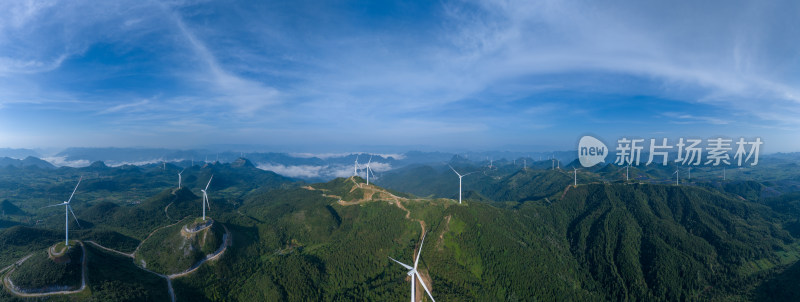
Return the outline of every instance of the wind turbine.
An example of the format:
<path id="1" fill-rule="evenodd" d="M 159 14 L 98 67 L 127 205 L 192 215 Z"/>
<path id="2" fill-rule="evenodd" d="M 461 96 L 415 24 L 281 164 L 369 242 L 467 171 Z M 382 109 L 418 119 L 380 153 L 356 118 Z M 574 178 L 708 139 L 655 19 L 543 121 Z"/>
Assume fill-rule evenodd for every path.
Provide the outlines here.
<path id="1" fill-rule="evenodd" d="M 689 167 L 688 170 L 688 179 L 691 179 L 691 169 L 693 168 Z"/>
<path id="2" fill-rule="evenodd" d="M 629 163 L 626 167 L 626 183 L 629 179 L 629 168 L 631 165 L 631 163 Z"/>
<path id="3" fill-rule="evenodd" d="M 463 177 L 476 172 L 476 171 L 471 172 L 463 175 L 459 174 L 453 167 L 448 164 L 449 167 L 458 175 L 459 179 L 459 204 L 463 203 L 462 202 L 462 179 Z"/>
<path id="4" fill-rule="evenodd" d="M 414 262 L 414 266 L 412 267 L 397 260 L 393 258 L 389 257 L 393 261 L 401 265 L 405 268 L 409 270 L 407 275 L 411 277 L 411 302 L 414 302 L 415 298 L 415 285 L 417 280 L 413 279 L 416 277 L 426 292 L 433 302 L 435 302 L 435 300 L 419 274 L 417 268 L 425 236 L 423 236 L 416 258 Z"/>
<path id="5" fill-rule="evenodd" d="M 366 184 L 369 185 L 369 181 L 370 167 L 371 160 L 372 156 L 370 156 L 370 158 L 366 166 Z"/>
<path id="6" fill-rule="evenodd" d="M 179 184 L 178 189 L 180 189 L 181 188 L 182 178 L 181 174 L 185 171 L 185 167 L 181 172 L 178 173 L 179 179 Z"/>
<path id="7" fill-rule="evenodd" d="M 205 218 L 206 206 L 207 204 L 210 210 L 210 204 L 207 195 L 207 191 L 211 181 L 213 178 L 213 174 L 206 185 L 205 189 L 201 189 L 201 191 L 203 194 L 202 198 L 203 214 L 203 219 L 205 222 Z"/>
<path id="8" fill-rule="evenodd" d="M 677 167 L 676 170 L 673 174 L 674 175 L 676 175 L 676 185 L 679 185 L 679 170 Z"/>
<path id="9" fill-rule="evenodd" d="M 358 157 L 358 154 L 356 160 L 355 158 L 354 167 L 354 176 L 357 176 L 358 159 L 359 155 Z"/>
<path id="10" fill-rule="evenodd" d="M 624 167 L 626 170 L 626 183 L 629 179 L 629 167 L 630 165 Z M 624 168 L 620 168 L 617 172 L 621 171 Z"/>
<path id="11" fill-rule="evenodd" d="M 577 170 L 576 168 L 572 168 L 574 169 L 574 185 L 576 188 L 577 184 Z"/>
<path id="12" fill-rule="evenodd" d="M 64 201 L 64 202 L 59 204 L 47 206 L 47 207 L 64 206 L 65 206 L 65 245 L 69 247 L 68 238 L 68 227 L 69 219 L 68 221 L 69 213 L 73 213 L 72 214 L 79 227 L 80 225 L 70 205 L 71 200 L 76 192 L 77 188 L 80 183 L 82 179 L 82 177 L 80 177 L 78 182 L 72 193 L 69 198 L 68 201 Z"/>

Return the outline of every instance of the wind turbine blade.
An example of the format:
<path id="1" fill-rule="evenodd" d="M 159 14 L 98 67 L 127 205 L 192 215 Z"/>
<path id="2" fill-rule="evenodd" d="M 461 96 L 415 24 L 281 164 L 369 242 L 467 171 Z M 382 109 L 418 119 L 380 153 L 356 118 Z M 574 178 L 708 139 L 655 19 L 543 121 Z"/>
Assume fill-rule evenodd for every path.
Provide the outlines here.
<path id="1" fill-rule="evenodd" d="M 82 175 L 79 179 L 79 181 L 76 185 L 71 195 L 70 196 L 70 197 L 66 203 L 69 203 L 73 197 L 76 191 L 78 186 L 80 183 L 82 179 Z"/>
<path id="2" fill-rule="evenodd" d="M 416 269 L 417 268 L 419 259 L 421 254 L 422 248 L 424 243 L 425 235 L 423 235 L 416 259 L 415 260 L 414 265 L 414 269 Z"/>
<path id="3" fill-rule="evenodd" d="M 370 162 L 371 163 L 372 156 L 371 154 L 369 161 L 368 162 L 368 166 Z"/>
<path id="4" fill-rule="evenodd" d="M 420 283 L 425 291 L 431 299 L 434 302 L 435 302 L 435 299 L 433 298 L 431 293 L 425 284 L 423 280 L 419 274 L 420 273 L 418 273 L 414 275 L 416 275 Z"/>
<path id="5" fill-rule="evenodd" d="M 185 171 L 185 167 L 181 172 L 178 173 L 178 175 L 180 175 Z"/>
<path id="6" fill-rule="evenodd" d="M 81 226 L 78 220 L 71 207 L 72 206 L 66 205 L 66 207 L 67 207 L 74 218 L 78 226 L 81 227 Z"/>
<path id="7" fill-rule="evenodd" d="M 40 209 L 52 207 L 58 206 L 62 206 L 66 204 L 66 202 L 62 203 L 53 205 L 49 205 L 41 208 Z"/>
<path id="8" fill-rule="evenodd" d="M 456 171 L 452 166 L 448 164 L 448 165 L 451 169 L 452 171 L 453 169 L 454 173 L 455 173 L 460 177 L 464 177 Z"/>
<path id="9" fill-rule="evenodd" d="M 201 190 L 201 191 L 203 194 L 201 204 L 204 204 L 208 206 L 210 210 L 210 204 L 208 203 L 208 199 L 207 194 L 205 190 Z"/>
<path id="10" fill-rule="evenodd" d="M 209 180 L 206 187 L 205 186 L 205 190 L 208 190 L 208 188 L 212 179 L 213 179 L 213 173 Z M 206 192 L 204 191 L 203 191 L 204 193 Z"/>
<path id="11" fill-rule="evenodd" d="M 397 263 L 401 265 L 405 268 L 409 270 L 410 270 L 414 269 L 410 266 L 398 261 L 398 260 L 395 259 L 391 257 L 388 258 L 390 259 Z"/>
<path id="12" fill-rule="evenodd" d="M 461 176 L 463 177 L 477 172 L 479 171 L 475 171 L 467 173 L 463 175 Z"/>

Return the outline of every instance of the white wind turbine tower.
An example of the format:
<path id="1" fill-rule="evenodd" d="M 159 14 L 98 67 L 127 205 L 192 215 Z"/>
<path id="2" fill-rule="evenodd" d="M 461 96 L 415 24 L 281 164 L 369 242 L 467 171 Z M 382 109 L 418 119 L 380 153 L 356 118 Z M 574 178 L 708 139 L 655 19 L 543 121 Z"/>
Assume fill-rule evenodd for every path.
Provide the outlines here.
<path id="1" fill-rule="evenodd" d="M 179 182 L 178 189 L 180 189 L 182 185 L 181 186 L 182 182 L 182 178 L 181 174 L 185 171 L 185 167 L 181 172 L 178 173 L 179 178 Z"/>
<path id="2" fill-rule="evenodd" d="M 577 184 L 577 168 L 573 168 L 574 170 L 574 185 L 576 188 Z"/>
<path id="3" fill-rule="evenodd" d="M 64 206 L 65 206 L 65 245 L 69 247 L 68 238 L 68 226 L 69 222 L 68 217 L 71 212 L 73 216 L 79 227 L 80 225 L 70 205 L 71 200 L 76 192 L 77 188 L 80 183 L 82 179 L 80 176 L 79 181 L 73 191 L 68 200 L 69 201 L 63 201 L 65 202 L 59 204 L 47 206 L 47 207 Z"/>
<path id="4" fill-rule="evenodd" d="M 210 204 L 207 195 L 207 191 L 211 181 L 213 178 L 213 174 L 206 185 L 205 189 L 201 189 L 202 194 L 203 192 L 202 200 L 203 198 L 202 202 L 203 210 L 202 209 L 203 217 L 204 222 L 206 218 L 205 216 L 206 210 L 206 206 L 207 204 L 210 210 Z"/>
<path id="5" fill-rule="evenodd" d="M 632 167 L 630 166 L 632 165 L 629 165 L 625 166 L 625 181 L 628 181 L 628 168 Z"/>
<path id="6" fill-rule="evenodd" d="M 463 177 L 476 172 L 478 171 L 475 171 L 468 173 L 462 175 L 456 171 L 453 167 L 448 164 L 449 167 L 458 175 L 459 179 L 459 204 L 463 203 L 462 202 L 462 179 Z"/>
<path id="7" fill-rule="evenodd" d="M 393 261 L 401 265 L 405 268 L 409 270 L 407 275 L 411 277 L 411 302 L 414 302 L 415 298 L 415 285 L 417 280 L 418 280 L 426 292 L 433 302 L 435 302 L 435 300 L 419 274 L 417 268 L 425 236 L 423 236 L 416 259 L 415 259 L 413 267 L 398 261 L 393 258 L 389 257 Z M 415 276 L 417 279 L 415 281 Z"/>
<path id="8" fill-rule="evenodd" d="M 626 167 L 626 182 L 629 181 L 629 168 L 631 164 L 629 163 Z"/>
<path id="9" fill-rule="evenodd" d="M 677 167 L 676 170 L 673 174 L 674 175 L 676 175 L 676 185 L 679 185 L 679 170 Z"/>
<path id="10" fill-rule="evenodd" d="M 624 167 L 626 170 L 626 183 L 629 179 L 629 169 L 627 169 L 631 166 L 629 165 Z M 621 171 L 624 168 L 620 168 L 617 172 Z"/>

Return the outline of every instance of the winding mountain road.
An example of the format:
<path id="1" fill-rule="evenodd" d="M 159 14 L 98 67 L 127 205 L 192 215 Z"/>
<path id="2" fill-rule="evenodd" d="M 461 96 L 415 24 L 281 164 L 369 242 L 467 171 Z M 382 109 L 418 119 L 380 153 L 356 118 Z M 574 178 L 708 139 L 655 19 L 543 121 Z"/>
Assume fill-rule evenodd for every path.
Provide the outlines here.
<path id="1" fill-rule="evenodd" d="M 184 272 L 168 275 L 158 273 L 137 265 L 138 268 L 163 278 L 167 281 L 168 292 L 169 292 L 172 302 L 176 302 L 176 298 L 173 286 L 171 280 L 173 279 L 182 277 L 190 274 L 194 272 L 207 261 L 213 261 L 218 259 L 227 249 L 227 247 L 232 245 L 232 235 L 225 225 L 221 224 L 225 230 L 225 234 L 223 234 L 223 243 L 214 254 L 210 254 L 200 261 L 196 263 L 190 268 Z M 94 241 L 86 241 L 101 249 L 124 256 L 129 258 L 134 259 L 136 253 L 126 253 L 103 246 Z M 166 227 L 162 227 L 152 231 L 154 232 Z M 172 224 L 171 226 L 176 224 Z"/>
<path id="2" fill-rule="evenodd" d="M 10 276 L 13 272 L 15 268 L 11 269 L 4 277 L 3 281 L 7 289 L 13 294 L 17 296 L 24 297 L 44 297 L 54 295 L 63 295 L 74 294 L 82 292 L 86 287 L 87 255 L 85 247 L 82 242 L 79 242 L 82 250 L 81 285 L 79 289 L 71 291 L 60 291 L 36 293 L 26 293 L 18 291 L 16 287 L 10 278 Z M 32 256 L 32 253 L 14 264 L 20 265 L 26 260 Z"/>

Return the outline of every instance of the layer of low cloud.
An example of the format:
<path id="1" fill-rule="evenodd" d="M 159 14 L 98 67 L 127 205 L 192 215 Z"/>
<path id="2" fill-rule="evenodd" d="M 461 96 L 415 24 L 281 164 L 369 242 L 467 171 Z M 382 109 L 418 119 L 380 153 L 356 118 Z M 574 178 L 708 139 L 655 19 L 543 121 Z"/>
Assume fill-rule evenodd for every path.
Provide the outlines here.
<path id="1" fill-rule="evenodd" d="M 62 167 L 62 166 L 78 168 L 83 167 L 90 166 L 91 162 L 87 160 L 67 160 L 65 156 L 61 157 L 54 156 L 52 157 L 46 157 L 40 158 L 58 167 Z"/>
<path id="2" fill-rule="evenodd" d="M 348 177 L 353 176 L 353 166 L 349 165 L 286 165 L 275 163 L 260 163 L 255 166 L 260 169 L 274 172 L 281 175 L 294 178 L 309 179 L 330 179 L 338 177 Z M 375 174 L 392 170 L 391 163 L 373 162 L 370 164 L 370 168 Z M 365 166 L 360 166 L 358 175 L 364 178 L 366 177 L 366 170 Z"/>

